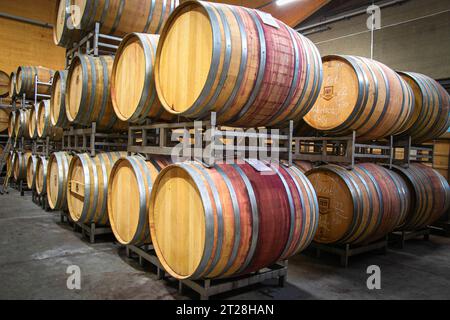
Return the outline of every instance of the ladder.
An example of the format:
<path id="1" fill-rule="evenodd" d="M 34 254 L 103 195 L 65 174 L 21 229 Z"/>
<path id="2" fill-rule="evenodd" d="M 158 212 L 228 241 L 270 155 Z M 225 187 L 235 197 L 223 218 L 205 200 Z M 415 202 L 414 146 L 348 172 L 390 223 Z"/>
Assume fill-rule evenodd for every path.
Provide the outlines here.
<path id="1" fill-rule="evenodd" d="M 3 152 L 0 157 L 0 172 L 1 174 L 6 163 L 7 156 L 8 156 L 11 150 L 15 149 L 17 141 L 17 136 L 14 140 L 14 142 L 12 142 L 13 138 L 9 137 L 7 144 L 4 149 Z M 4 181 L 2 189 L 0 192 L 0 194 L 5 194 L 7 191 L 9 183 L 9 181 L 12 175 L 13 171 L 13 167 L 12 165 L 8 167 Z"/>

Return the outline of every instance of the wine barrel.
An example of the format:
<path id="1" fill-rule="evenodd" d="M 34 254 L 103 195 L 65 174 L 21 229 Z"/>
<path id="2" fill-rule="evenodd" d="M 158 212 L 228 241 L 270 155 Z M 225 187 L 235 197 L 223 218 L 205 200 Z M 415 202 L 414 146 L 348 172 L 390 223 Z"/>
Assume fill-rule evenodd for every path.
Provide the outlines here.
<path id="1" fill-rule="evenodd" d="M 411 136 L 413 142 L 420 143 L 430 141 L 439 137 L 446 132 L 450 124 L 450 96 L 446 90 L 435 80 L 423 74 L 408 72 L 398 72 L 401 76 L 408 84 L 412 89 L 415 99 L 415 107 L 413 115 L 409 121 L 408 126 L 411 128 L 405 133 Z"/>
<path id="2" fill-rule="evenodd" d="M 72 15 L 72 19 L 75 25 L 82 30 L 92 30 L 96 21 L 100 21 L 101 25 L 100 32 L 105 34 L 109 34 L 123 37 L 127 34 L 135 31 L 152 34 L 158 34 L 162 29 L 169 16 L 179 4 L 179 0 L 149 0 L 139 1 L 139 3 L 119 0 L 110 0 L 109 2 L 101 1 L 73 0 L 73 4 L 81 9 L 81 18 L 78 22 L 76 15 Z"/>
<path id="3" fill-rule="evenodd" d="M 304 249 L 314 237 L 318 219 L 318 205 L 314 190 L 304 175 L 296 167 L 271 166 L 272 174 L 262 174 L 247 164 L 219 164 L 210 169 L 206 169 L 198 163 L 181 163 L 165 167 L 158 176 L 153 186 L 150 204 L 149 217 L 152 242 L 159 259 L 165 270 L 178 279 L 223 278 L 253 272 L 289 257 Z"/>
<path id="4" fill-rule="evenodd" d="M 8 133 L 9 137 L 14 137 L 15 135 L 15 129 L 16 115 L 16 111 L 12 111 L 9 115 L 8 124 Z"/>
<path id="5" fill-rule="evenodd" d="M 38 138 L 37 131 L 37 115 L 39 107 L 39 102 L 37 103 L 31 107 L 30 111 L 28 127 L 28 136 L 32 139 L 36 139 Z"/>
<path id="6" fill-rule="evenodd" d="M 446 213 L 450 206 L 450 188 L 448 182 L 443 176 L 433 169 L 422 164 L 418 163 L 412 163 L 407 169 L 399 166 L 393 166 L 393 170 L 400 175 L 405 182 L 411 195 L 411 207 L 401 229 L 407 231 L 411 231 L 423 229 L 437 221 L 440 217 Z"/>
<path id="7" fill-rule="evenodd" d="M 6 73 L 5 72 L 0 70 L 0 98 L 8 97 L 9 96 L 10 86 L 10 76 Z"/>
<path id="8" fill-rule="evenodd" d="M 12 98 L 16 96 L 17 95 L 16 86 L 16 73 L 12 72 L 10 76 L 9 85 L 9 97 Z"/>
<path id="9" fill-rule="evenodd" d="M 31 151 L 28 151 L 24 152 L 15 152 L 15 155 L 13 167 L 13 174 L 15 181 L 21 181 L 27 179 L 27 166 L 28 160 L 31 155 Z"/>
<path id="10" fill-rule="evenodd" d="M 35 89 L 35 76 L 38 75 L 38 81 L 41 82 L 46 83 L 50 82 L 54 74 L 53 70 L 44 67 L 38 66 L 19 66 L 16 73 L 16 89 L 17 93 L 21 98 L 24 93 L 27 97 L 25 98 L 34 99 Z M 50 87 L 42 84 L 38 84 L 37 89 L 38 94 L 46 95 L 50 95 Z M 38 97 L 38 99 L 42 99 L 42 97 Z"/>
<path id="11" fill-rule="evenodd" d="M 49 207 L 53 210 L 62 210 L 67 208 L 67 192 L 68 175 L 69 165 L 72 158 L 72 155 L 66 152 L 54 152 L 50 157 L 48 163 L 48 168 L 47 174 L 48 178 L 47 183 L 47 196 Z"/>
<path id="12" fill-rule="evenodd" d="M 147 118 L 151 118 L 157 120 L 170 120 L 175 117 L 164 110 L 160 102 L 156 92 L 154 80 L 154 64 L 159 37 L 158 35 L 154 35 L 133 33 L 126 36 L 121 43 L 115 57 L 111 79 L 111 94 L 113 107 L 118 118 L 123 121 L 136 122 L 143 122 Z"/>
<path id="13" fill-rule="evenodd" d="M 314 167 L 312 162 L 308 161 L 304 161 L 294 160 L 293 163 L 293 165 L 299 169 L 302 173 L 305 173 L 313 169 Z"/>
<path id="14" fill-rule="evenodd" d="M 29 189 L 34 190 L 35 190 L 36 182 L 36 170 L 38 158 L 36 155 L 31 155 L 28 159 L 26 172 L 27 178 L 27 185 Z"/>
<path id="15" fill-rule="evenodd" d="M 66 114 L 70 123 L 74 122 L 83 125 L 89 125 L 93 122 L 97 122 L 97 128 L 103 130 L 127 130 L 127 123 L 119 121 L 114 112 L 111 101 L 110 90 L 110 81 L 113 62 L 113 58 L 109 56 L 93 57 L 85 55 L 78 55 L 73 60 L 70 67 L 67 80 L 66 95 Z"/>
<path id="16" fill-rule="evenodd" d="M 169 157 L 158 157 L 152 158 L 149 162 L 140 156 L 128 156 L 117 161 L 112 169 L 108 185 L 108 211 L 111 228 L 117 240 L 124 245 L 136 245 L 138 246 L 151 243 L 150 232 L 148 221 L 148 211 L 150 204 L 150 196 L 153 184 L 159 172 L 172 162 Z"/>
<path id="17" fill-rule="evenodd" d="M 411 89 L 403 79 L 395 72 L 380 62 L 361 57 L 331 55 L 323 58 L 324 80 L 322 87 L 322 92 L 311 110 L 304 118 L 305 122 L 314 129 L 335 135 L 348 135 L 355 131 L 360 140 L 372 140 L 403 133 L 408 129 L 409 120 L 412 116 L 414 107 L 414 97 Z"/>
<path id="18" fill-rule="evenodd" d="M 37 110 L 36 123 L 37 130 L 37 134 L 39 138 L 43 138 L 50 137 L 51 140 L 58 141 L 62 139 L 63 133 L 63 129 L 58 127 L 52 126 L 50 118 L 50 100 L 42 100 L 39 104 L 39 106 Z"/>
<path id="19" fill-rule="evenodd" d="M 36 191 L 38 195 L 44 195 L 47 189 L 46 184 L 47 186 L 47 163 L 48 163 L 47 159 L 43 156 L 38 156 L 37 158 L 35 183 Z"/>
<path id="20" fill-rule="evenodd" d="M 309 111 L 318 96 L 322 80 L 322 67 L 319 52 L 313 43 L 280 21 L 258 11 L 241 7 L 206 2 L 186 1 L 181 4 L 169 18 L 160 38 L 155 65 L 155 83 L 159 98 L 165 109 L 171 113 L 190 118 L 199 119 L 208 117 L 211 111 L 217 112 L 217 123 L 241 127 L 272 126 L 302 117 Z"/>
<path id="21" fill-rule="evenodd" d="M 55 18 L 53 30 L 53 39 L 55 44 L 62 47 L 69 48 L 73 46 L 73 43 L 79 41 L 81 38 L 81 34 L 80 30 L 76 28 L 73 24 L 72 15 L 72 0 L 61 0 L 56 2 L 56 10 L 57 14 Z"/>
<path id="22" fill-rule="evenodd" d="M 2 132 L 8 129 L 9 125 L 9 119 L 11 111 L 7 109 L 0 109 L 0 132 Z"/>
<path id="23" fill-rule="evenodd" d="M 114 152 L 110 153 L 101 153 L 92 159 L 88 154 L 79 154 L 73 157 L 70 163 L 68 174 L 67 196 L 68 210 L 73 221 L 87 224 L 94 223 L 100 225 L 105 225 L 109 224 L 107 208 L 107 189 L 108 181 L 112 167 L 119 158 L 127 153 Z"/>
<path id="24" fill-rule="evenodd" d="M 67 76 L 68 72 L 65 70 L 61 70 L 55 72 L 51 89 L 50 110 L 50 118 L 52 126 L 66 128 L 69 124 L 66 113 L 66 104 L 65 97 Z"/>
<path id="25" fill-rule="evenodd" d="M 410 196 L 407 186 L 397 174 L 375 164 L 366 163 L 354 165 L 354 169 L 349 170 L 336 165 L 328 165 L 313 169 L 306 174 L 317 192 L 320 211 L 319 226 L 314 240 L 319 243 L 366 244 L 381 239 L 404 223 L 406 217 L 410 207 Z"/>
<path id="26" fill-rule="evenodd" d="M 29 135 L 29 131 L 28 129 L 31 110 L 29 109 L 19 109 L 21 110 L 17 110 L 15 120 L 14 131 L 14 135 L 19 138 L 23 137 L 30 138 Z"/>

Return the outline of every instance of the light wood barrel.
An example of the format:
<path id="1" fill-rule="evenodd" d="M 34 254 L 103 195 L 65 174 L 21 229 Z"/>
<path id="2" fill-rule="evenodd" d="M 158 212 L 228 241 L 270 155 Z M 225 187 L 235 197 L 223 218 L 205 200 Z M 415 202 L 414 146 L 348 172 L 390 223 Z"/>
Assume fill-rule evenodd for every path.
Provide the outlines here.
<path id="1" fill-rule="evenodd" d="M 16 111 L 12 111 L 9 115 L 8 124 L 8 133 L 9 137 L 15 137 L 15 129 L 16 115 Z"/>
<path id="2" fill-rule="evenodd" d="M 28 99 L 34 99 L 35 89 L 35 76 L 38 75 L 39 82 L 45 83 L 50 82 L 54 74 L 54 71 L 48 68 L 43 67 L 39 66 L 19 66 L 16 73 L 16 87 L 17 95 L 22 96 L 24 93 Z M 45 85 L 39 84 L 37 87 L 37 93 L 44 95 L 51 95 L 51 87 Z M 39 101 L 43 97 L 38 97 Z"/>
<path id="3" fill-rule="evenodd" d="M 381 239 L 404 223 L 406 217 L 410 207 L 410 196 L 407 186 L 397 174 L 375 164 L 357 164 L 351 171 L 336 165 L 327 165 L 311 170 L 306 174 L 317 192 L 320 211 L 319 226 L 314 240 L 320 243 L 365 244 Z"/>
<path id="4" fill-rule="evenodd" d="M 38 157 L 35 155 L 31 155 L 28 159 L 26 173 L 27 171 L 26 177 L 27 175 L 27 185 L 29 189 L 34 190 L 35 190 L 36 186 L 36 172 Z"/>
<path id="5" fill-rule="evenodd" d="M 39 108 L 39 103 L 40 105 L 39 101 L 37 104 L 32 106 L 30 110 L 29 120 L 28 127 L 28 136 L 32 139 L 36 139 L 38 138 L 37 127 L 37 116 Z"/>
<path id="6" fill-rule="evenodd" d="M 217 165 L 213 168 L 207 169 L 197 163 L 182 163 L 169 166 L 162 170 L 154 184 L 150 204 L 149 218 L 152 241 L 159 259 L 165 270 L 178 279 L 220 278 L 253 272 L 296 254 L 307 246 L 314 236 L 318 220 L 318 205 L 314 190 L 304 175 L 294 167 L 272 167 L 272 174 L 262 175 L 248 164 L 230 165 Z"/>
<path id="7" fill-rule="evenodd" d="M 401 229 L 411 231 L 423 229 L 437 221 L 440 217 L 446 213 L 450 206 L 450 188 L 448 182 L 443 176 L 433 169 L 419 163 L 412 163 L 408 168 L 404 168 L 397 166 L 393 167 L 394 171 L 398 173 L 405 182 L 411 195 L 411 207 Z"/>
<path id="8" fill-rule="evenodd" d="M 362 57 L 330 55 L 323 58 L 324 80 L 322 87 L 322 91 L 313 108 L 304 118 L 305 122 L 314 129 L 335 135 L 348 135 L 355 131 L 361 140 L 377 139 L 405 132 L 408 128 L 409 120 L 412 116 L 414 107 L 414 97 L 411 89 L 399 75 L 382 63 Z"/>
<path id="9" fill-rule="evenodd" d="M 56 2 L 56 10 L 57 14 L 55 18 L 53 29 L 53 39 L 55 44 L 62 47 L 69 48 L 73 46 L 73 43 L 79 41 L 81 38 L 81 34 L 80 30 L 74 27 L 72 19 L 72 7 L 71 9 L 72 1 L 70 0 L 60 0 Z"/>
<path id="10" fill-rule="evenodd" d="M 30 138 L 29 135 L 29 129 L 28 131 L 30 116 L 31 110 L 29 109 L 23 110 L 25 109 L 21 109 L 17 111 L 15 119 L 14 132 L 15 130 L 14 135 L 19 138 L 23 137 Z"/>
<path id="11" fill-rule="evenodd" d="M 0 132 L 2 132 L 8 129 L 9 125 L 9 118 L 11 111 L 7 109 L 0 109 Z"/>
<path id="12" fill-rule="evenodd" d="M 150 202 L 150 196 L 153 184 L 159 172 L 172 162 L 169 157 L 155 157 L 148 161 L 144 158 L 140 156 L 128 156 L 117 161 L 112 169 L 108 185 L 108 211 L 110 224 L 116 238 L 122 245 L 136 245 L 138 246 L 151 243 L 150 232 L 148 218 L 148 213 Z"/>
<path id="13" fill-rule="evenodd" d="M 127 129 L 127 124 L 119 120 L 115 114 L 111 103 L 110 86 L 110 81 L 113 62 L 113 58 L 109 56 L 93 57 L 85 55 L 79 55 L 74 58 L 70 67 L 67 80 L 66 95 L 66 114 L 69 122 L 84 125 L 89 125 L 93 122 L 97 122 L 97 128 L 101 130 L 119 130 L 123 131 Z"/>
<path id="14" fill-rule="evenodd" d="M 35 183 L 36 191 L 38 195 L 44 195 L 47 189 L 47 163 L 48 163 L 47 159 L 43 156 L 38 156 L 37 158 Z"/>
<path id="15" fill-rule="evenodd" d="M 101 153 L 92 159 L 88 154 L 79 154 L 73 157 L 70 163 L 68 176 L 67 197 L 68 209 L 71 217 L 75 222 L 79 222 L 87 224 L 94 223 L 100 225 L 105 225 L 109 224 L 107 208 L 107 186 L 111 170 L 116 161 L 127 153 L 114 152 L 110 153 Z"/>
<path id="16" fill-rule="evenodd" d="M 39 104 L 36 120 L 37 134 L 39 138 L 45 138 L 50 137 L 51 140 L 58 141 L 62 139 L 63 133 L 63 129 L 58 127 L 52 126 L 50 118 L 50 100 L 42 100 Z"/>
<path id="17" fill-rule="evenodd" d="M 68 175 L 69 165 L 72 158 L 72 155 L 66 152 L 54 152 L 50 157 L 48 162 L 47 171 L 47 196 L 49 207 L 53 210 L 61 210 L 67 208 L 67 193 Z"/>
<path id="18" fill-rule="evenodd" d="M 270 26 L 264 22 L 258 11 L 241 7 L 206 2 L 186 1 L 181 4 L 170 17 L 161 35 L 155 66 L 155 81 L 158 95 L 164 108 L 171 113 L 182 116 L 196 119 L 208 117 L 211 111 L 216 111 L 218 123 L 242 127 L 265 126 L 272 126 L 302 117 L 309 111 L 318 96 L 322 80 L 322 67 L 319 52 L 313 43 L 280 21 L 272 19 L 278 27 Z"/>
<path id="19" fill-rule="evenodd" d="M 28 160 L 31 155 L 31 151 L 28 151 L 24 152 L 15 152 L 14 165 L 13 169 L 13 173 L 15 181 L 21 181 L 27 179 L 27 166 Z"/>
<path id="20" fill-rule="evenodd" d="M 16 96 L 17 95 L 16 88 L 16 73 L 12 72 L 10 75 L 9 86 L 9 97 L 12 98 Z"/>
<path id="21" fill-rule="evenodd" d="M 147 118 L 151 118 L 157 120 L 170 120 L 175 117 L 168 113 L 162 106 L 156 92 L 154 80 L 154 65 L 159 36 L 139 33 L 133 33 L 126 36 L 121 43 L 115 57 L 112 73 L 111 82 L 111 93 L 114 110 L 117 116 L 120 120 L 132 122 L 143 122 Z"/>
<path id="22" fill-rule="evenodd" d="M 430 141 L 439 137 L 446 132 L 450 124 L 450 96 L 446 90 L 435 80 L 423 74 L 407 72 L 401 72 L 399 73 L 412 89 L 415 99 L 415 107 L 413 115 L 409 121 L 408 126 L 411 128 L 405 133 L 411 136 L 415 143 Z"/>
<path id="23" fill-rule="evenodd" d="M 54 76 L 51 90 L 50 109 L 50 116 L 51 124 L 57 127 L 66 128 L 69 124 L 66 113 L 66 102 L 65 100 L 66 84 L 68 72 L 65 70 L 59 70 L 61 71 L 56 71 Z"/>
<path id="24" fill-rule="evenodd" d="M 10 86 L 10 76 L 6 73 L 5 72 L 0 70 L 0 98 L 7 97 L 9 96 Z"/>

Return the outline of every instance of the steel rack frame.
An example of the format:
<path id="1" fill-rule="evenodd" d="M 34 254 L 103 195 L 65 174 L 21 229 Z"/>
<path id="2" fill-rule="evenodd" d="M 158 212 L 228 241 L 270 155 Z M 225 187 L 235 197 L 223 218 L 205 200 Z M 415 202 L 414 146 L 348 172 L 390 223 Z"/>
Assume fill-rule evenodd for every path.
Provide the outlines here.
<path id="1" fill-rule="evenodd" d="M 66 55 L 66 68 L 69 67 L 71 62 L 76 54 L 84 54 L 91 55 L 97 57 L 101 54 L 106 55 L 114 55 L 118 48 L 123 38 L 108 35 L 100 33 L 100 23 L 96 22 L 93 31 L 87 32 L 83 38 L 79 42 L 74 44 L 72 48 L 67 50 Z"/>
<path id="2" fill-rule="evenodd" d="M 128 136 L 128 150 L 130 154 L 136 153 L 145 155 L 149 157 L 157 155 L 170 156 L 175 153 L 187 160 L 196 160 L 208 167 L 213 166 L 216 160 L 239 159 L 251 159 L 270 160 L 275 157 L 292 163 L 291 155 L 293 124 L 291 120 L 287 128 L 280 129 L 254 128 L 246 129 L 226 127 L 217 125 L 215 112 L 212 112 L 209 120 L 201 121 L 192 121 L 173 123 L 148 123 L 144 125 L 130 126 Z"/>
<path id="3" fill-rule="evenodd" d="M 279 287 L 284 287 L 287 279 L 288 260 L 276 263 L 273 265 L 248 275 L 241 276 L 223 279 L 189 280 L 177 280 L 179 294 L 183 294 L 186 287 L 198 293 L 201 300 L 209 300 L 210 297 L 218 294 L 227 293 L 240 288 L 244 288 L 271 279 L 277 279 Z M 157 272 L 157 276 L 159 280 L 173 278 L 167 275 L 163 267 L 157 257 L 152 245 L 146 245 L 139 247 L 132 245 L 125 245 L 127 257 L 132 258 L 137 255 L 140 265 L 144 267 L 144 261 L 146 261 L 156 268 Z"/>
<path id="4" fill-rule="evenodd" d="M 396 149 L 403 149 L 403 159 L 398 159 L 394 158 L 394 163 L 398 163 L 406 165 L 408 167 L 413 162 L 419 162 L 424 163 L 433 164 L 434 154 L 434 146 L 431 145 L 429 146 L 417 144 L 413 144 L 410 136 L 404 137 L 395 137 L 393 148 L 394 148 L 394 157 Z"/>
<path id="5" fill-rule="evenodd" d="M 39 195 L 35 189 L 33 189 L 32 192 L 32 201 L 37 205 L 47 212 L 50 211 L 50 207 L 49 206 L 46 192 L 43 194 Z"/>
<path id="6" fill-rule="evenodd" d="M 74 232 L 80 231 L 82 238 L 88 239 L 91 244 L 96 243 L 97 236 L 113 234 L 112 229 L 107 226 L 99 226 L 94 223 L 86 224 L 80 222 L 76 222 L 72 220 L 68 211 L 67 209 L 59 211 L 60 219 L 60 223 L 67 223 L 71 227 Z"/>
<path id="7" fill-rule="evenodd" d="M 428 241 L 430 236 L 431 232 L 430 228 L 424 228 L 424 229 L 412 231 L 395 231 L 389 234 L 389 245 L 393 246 L 397 246 L 402 249 L 405 247 L 405 243 L 409 240 L 416 239 L 422 236 L 424 241 Z"/>
<path id="8" fill-rule="evenodd" d="M 355 256 L 370 252 L 379 252 L 386 255 L 388 248 L 388 238 L 386 237 L 379 240 L 366 244 L 362 245 L 342 244 L 324 244 L 318 243 L 313 241 L 309 247 L 315 249 L 317 258 L 321 258 L 322 251 L 335 255 L 340 256 L 340 263 L 341 267 L 347 268 L 349 264 L 349 258 Z"/>
<path id="9" fill-rule="evenodd" d="M 66 151 L 79 152 L 77 153 L 85 152 L 89 153 L 93 158 L 98 151 L 112 151 L 117 150 L 119 151 L 126 150 L 127 146 L 127 138 L 126 134 L 110 133 L 101 133 L 97 132 L 97 127 L 94 121 L 89 128 L 76 128 L 72 126 L 68 129 L 64 130 L 62 144 L 62 150 Z"/>

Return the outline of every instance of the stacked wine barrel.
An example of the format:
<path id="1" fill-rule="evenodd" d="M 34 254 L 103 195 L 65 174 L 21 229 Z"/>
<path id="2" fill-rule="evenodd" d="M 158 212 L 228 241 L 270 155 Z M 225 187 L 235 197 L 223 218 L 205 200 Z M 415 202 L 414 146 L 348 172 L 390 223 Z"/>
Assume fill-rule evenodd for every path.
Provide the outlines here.
<path id="1" fill-rule="evenodd" d="M 0 133 L 5 131 L 8 130 L 9 124 L 10 115 L 11 111 L 6 109 L 0 109 Z"/>
<path id="2" fill-rule="evenodd" d="M 96 22 L 100 22 L 100 33 L 122 37 L 131 32 L 140 32 L 152 34 L 158 34 L 162 29 L 168 17 L 179 3 L 179 0 L 142 0 L 138 2 L 118 0 L 100 1 L 74 0 L 61 0 L 57 2 L 57 13 L 56 20 L 54 25 L 53 34 L 55 44 L 61 46 L 68 48 L 75 42 L 79 41 L 84 34 L 93 30 Z"/>
<path id="3" fill-rule="evenodd" d="M 63 133 L 63 129 L 59 127 L 54 126 L 51 121 L 50 100 L 42 100 L 39 104 L 37 110 L 37 114 L 35 114 L 36 118 L 36 127 L 37 135 L 40 139 L 49 137 L 52 140 L 59 141 L 62 139 Z"/>
<path id="4" fill-rule="evenodd" d="M 165 270 L 178 279 L 191 279 L 228 277 L 253 272 L 296 254 L 305 248 L 312 241 L 317 227 L 319 210 L 315 191 L 303 173 L 299 169 L 272 165 L 267 167 L 273 174 L 263 175 L 248 164 L 218 165 L 208 169 L 197 163 L 182 163 L 168 166 L 161 171 L 153 185 L 149 214 L 151 238 L 158 257 Z"/>
<path id="5" fill-rule="evenodd" d="M 31 156 L 31 151 L 27 151 L 23 152 L 16 151 L 15 154 L 13 165 L 13 176 L 15 181 L 25 181 L 27 178 L 27 168 L 28 160 Z"/>
<path id="6" fill-rule="evenodd" d="M 92 158 L 87 154 L 78 154 L 72 157 L 68 171 L 67 194 L 67 204 L 70 215 L 73 221 L 88 224 L 94 223 L 97 225 L 109 225 L 107 202 L 107 190 L 108 182 L 112 168 L 117 160 L 127 153 L 111 152 L 109 153 L 101 153 Z"/>
<path id="7" fill-rule="evenodd" d="M 72 62 L 67 77 L 65 100 L 66 115 L 69 122 L 81 125 L 88 126 L 95 122 L 98 129 L 103 130 L 125 131 L 128 128 L 126 122 L 120 121 L 114 113 L 111 101 L 110 88 L 110 82 L 113 63 L 113 58 L 109 56 L 94 57 L 87 55 L 77 55 Z"/>
<path id="8" fill-rule="evenodd" d="M 67 208 L 67 193 L 68 175 L 69 167 L 72 157 L 72 155 L 66 152 L 54 152 L 50 157 L 48 161 L 47 170 L 47 176 L 48 176 L 46 188 L 47 188 L 47 196 L 49 207 L 53 210 L 63 210 Z"/>
<path id="9" fill-rule="evenodd" d="M 0 98 L 8 97 L 9 96 L 10 86 L 10 76 L 6 73 L 4 71 L 0 70 Z"/>
<path id="10" fill-rule="evenodd" d="M 35 155 L 31 155 L 28 159 L 26 171 L 27 181 L 27 187 L 31 190 L 35 191 L 36 189 L 36 172 L 38 157 Z"/>
<path id="11" fill-rule="evenodd" d="M 38 156 L 37 159 L 36 167 L 35 172 L 35 188 L 38 195 L 41 196 L 45 194 L 47 187 L 46 188 L 47 182 L 47 164 L 48 162 L 45 156 Z"/>
<path id="12" fill-rule="evenodd" d="M 44 83 L 50 82 L 54 74 L 54 70 L 39 66 L 19 66 L 16 73 L 15 84 L 16 95 L 20 96 L 21 98 L 24 94 L 27 99 L 34 99 L 35 95 L 35 89 L 37 86 L 37 93 L 41 95 L 50 95 L 50 87 L 42 84 L 36 84 L 36 76 L 38 77 L 38 81 Z M 40 96 L 38 99 L 42 99 Z"/>
<path id="13" fill-rule="evenodd" d="M 273 25 L 268 25 L 259 11 L 242 7 L 205 2 L 184 1 L 169 18 L 161 34 L 157 51 L 154 69 L 155 85 L 161 103 L 167 112 L 175 115 L 193 119 L 207 118 L 213 110 L 217 113 L 217 122 L 221 124 L 244 127 L 271 126 L 281 125 L 290 120 L 303 117 L 312 107 L 319 94 L 322 81 L 322 66 L 319 52 L 312 42 L 277 19 L 273 19 Z M 149 67 L 152 59 L 151 42 L 137 35 L 128 38 L 121 56 L 117 57 L 118 70 L 123 69 L 133 55 L 133 51 L 137 51 L 139 76 L 128 81 L 122 90 L 126 92 L 130 87 L 130 96 L 134 98 L 123 116 L 127 118 L 153 115 L 141 111 L 145 106 L 150 109 L 150 105 L 144 103 L 151 98 L 143 96 L 141 91 L 152 72 Z M 116 98 L 119 104 L 122 99 L 117 87 L 121 81 L 115 81 Z M 120 111 L 126 107 L 117 107 Z M 155 104 L 154 113 L 158 110 Z"/>
<path id="14" fill-rule="evenodd" d="M 129 156 L 121 158 L 117 161 L 112 169 L 108 186 L 108 211 L 110 224 L 116 238 L 121 244 L 138 246 L 151 243 L 150 232 L 148 218 L 148 212 L 150 204 L 150 197 L 153 184 L 159 172 L 171 163 L 170 157 L 153 157 L 149 162 L 140 156 Z"/>
<path id="15" fill-rule="evenodd" d="M 317 130 L 334 135 L 349 135 L 355 130 L 360 140 L 371 140 L 383 138 L 392 135 L 397 135 L 407 131 L 414 109 L 414 95 L 409 85 L 394 71 L 380 62 L 360 57 L 331 55 L 323 58 L 324 80 L 322 87 L 322 92 L 311 110 L 304 118 L 305 123 Z"/>

